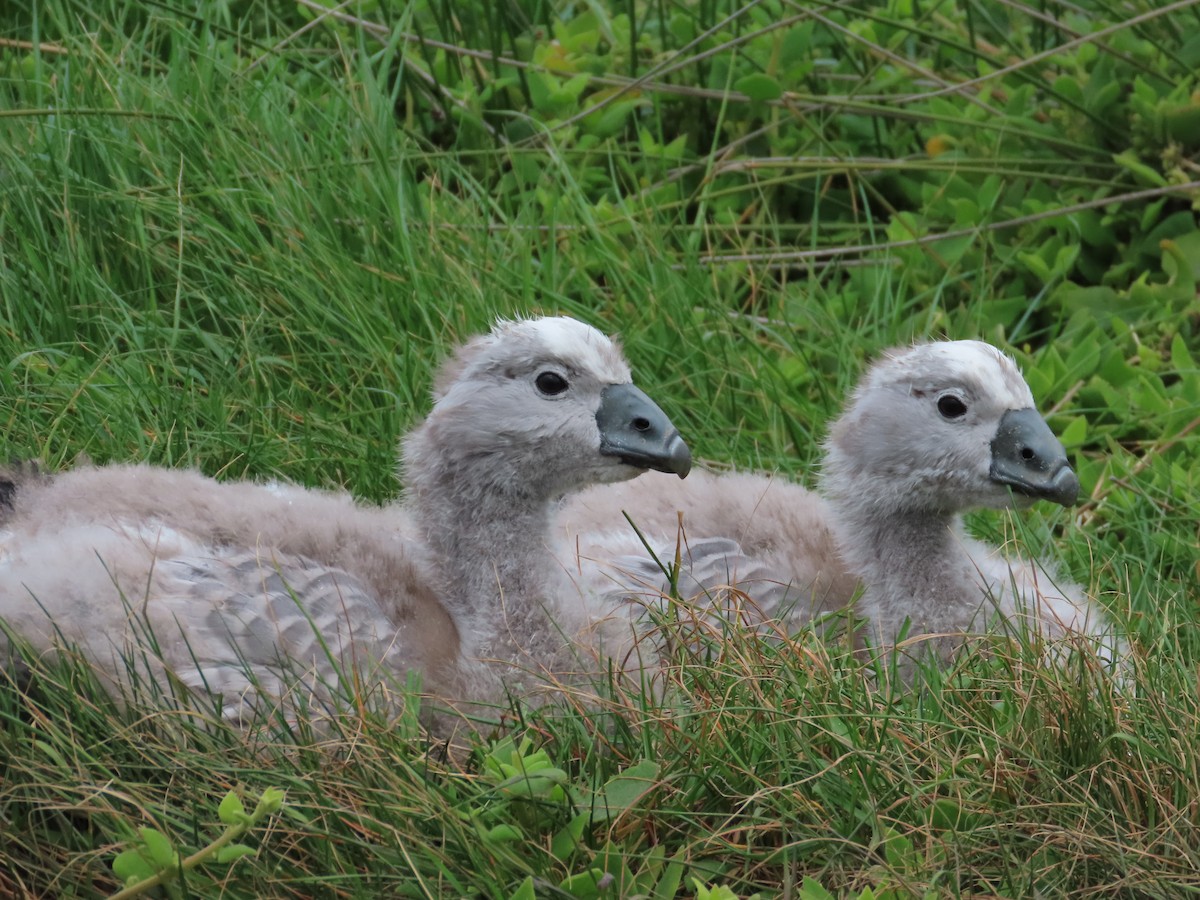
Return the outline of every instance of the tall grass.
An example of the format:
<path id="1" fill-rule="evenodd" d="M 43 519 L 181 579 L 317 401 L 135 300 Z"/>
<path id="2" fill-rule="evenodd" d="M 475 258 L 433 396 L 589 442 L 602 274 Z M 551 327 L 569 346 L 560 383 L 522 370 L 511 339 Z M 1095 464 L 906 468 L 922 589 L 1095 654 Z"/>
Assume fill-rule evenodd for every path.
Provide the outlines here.
<path id="1" fill-rule="evenodd" d="M 729 180 L 728 104 L 752 102 L 715 87 L 694 130 L 711 127 L 705 149 L 679 164 L 639 160 L 606 144 L 580 148 L 567 127 L 529 128 L 541 141 L 500 140 L 456 108 L 450 82 L 422 95 L 410 67 L 446 68 L 407 33 L 513 55 L 530 29 L 578 14 L 570 4 L 358 6 L 352 22 L 302 29 L 300 8 L 252 1 L 186 9 L 171 3 L 49 1 L 0 11 L 0 421 L 3 453 L 65 468 L 82 457 L 198 468 L 219 478 L 276 478 L 347 490 L 372 503 L 395 497 L 395 442 L 426 411 L 431 369 L 452 344 L 504 316 L 567 312 L 621 336 L 637 375 L 708 463 L 775 470 L 810 484 L 825 427 L 869 357 L 888 345 L 943 335 L 1008 340 L 1077 460 L 1090 499 L 1080 510 L 978 515 L 972 527 L 1017 551 L 1055 557 L 1132 631 L 1132 688 L 1124 694 L 1086 665 L 1047 671 L 1033 649 L 1001 643 L 926 674 L 924 690 L 904 692 L 839 646 L 806 633 L 769 647 L 741 635 L 673 661 L 660 700 L 615 690 L 606 705 L 507 712 L 492 733 L 528 735 L 568 774 L 576 802 L 643 760 L 658 764 L 651 788 L 564 850 L 553 841 L 577 813 L 571 798 L 518 804 L 486 772 L 487 748 L 462 756 L 366 713 L 345 716 L 330 735 L 265 726 L 244 736 L 188 705 L 112 702 L 77 661 L 46 663 L 33 679 L 0 672 L 0 896 L 99 896 L 117 889 L 110 860 L 147 824 L 195 848 L 214 830 L 216 801 L 229 790 L 287 789 L 286 808 L 256 839 L 257 856 L 201 874 L 181 891 L 192 896 L 514 896 L 528 877 L 537 896 L 622 896 L 637 875 L 667 897 L 678 891 L 657 854 L 703 882 L 795 896 L 806 877 L 844 894 L 872 887 L 895 896 L 1179 896 L 1200 891 L 1200 729 L 1197 534 L 1200 385 L 1194 304 L 1147 303 L 1092 328 L 1066 302 L 1019 292 L 1048 234 L 1032 226 L 959 266 L 942 244 L 854 253 L 872 265 L 834 268 L 787 253 L 907 239 L 881 159 L 854 160 L 845 135 L 870 130 L 880 156 L 910 154 L 920 126 L 1005 133 L 1021 151 L 979 162 L 1050 206 L 1063 184 L 1125 177 L 1109 155 L 1079 149 L 1032 110 L 1020 127 L 943 99 L 906 118 L 891 100 L 853 96 L 883 77 L 887 53 L 934 71 L 919 91 L 961 80 L 964 46 L 983 70 L 1065 39 L 1033 10 L 1006 3 L 915 9 L 910 40 L 885 45 L 863 23 L 901 17 L 903 4 L 862 14 L 857 32 L 838 34 L 847 58 L 871 51 L 857 81 L 812 75 L 809 129 L 840 136 L 811 180 L 802 153 Z M 734 32 L 751 21 L 731 4 L 624 4 L 644 34 L 702 34 L 730 16 Z M 1155 51 L 1193 53 L 1150 16 L 1102 43 L 1146 68 Z M 727 29 L 671 58 L 697 71 L 735 60 L 737 35 Z M 663 66 L 630 51 L 623 72 L 651 96 L 671 85 Z M 1077 153 L 1074 170 L 1028 152 L 1038 144 Z M 520 827 L 519 840 L 487 841 L 480 835 L 498 821 Z M 613 876 L 603 889 L 567 880 L 597 868 Z M 1180 216 L 1187 205 L 1165 190 L 1155 214 Z M 654 106 L 657 127 L 683 129 L 672 106 Z M 498 68 L 478 57 L 470 76 L 485 88 Z M 497 110 L 480 107 L 479 121 L 507 136 Z M 925 176 L 950 164 L 928 155 L 912 161 Z M 768 104 L 763 126 L 799 128 Z M 1085 110 L 1054 121 L 1102 128 Z M 1125 10 L 1087 5 L 1105 23 Z M 801 10 L 829 20 L 833 8 L 815 4 Z"/>

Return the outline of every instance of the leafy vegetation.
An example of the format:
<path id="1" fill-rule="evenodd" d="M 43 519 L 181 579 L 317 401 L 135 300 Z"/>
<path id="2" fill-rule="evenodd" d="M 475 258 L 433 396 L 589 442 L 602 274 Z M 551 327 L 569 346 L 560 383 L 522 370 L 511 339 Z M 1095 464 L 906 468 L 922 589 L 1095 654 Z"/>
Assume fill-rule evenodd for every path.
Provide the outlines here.
<path id="1" fill-rule="evenodd" d="M 779 0 L 664 2 L 230 0 L 196 6 L 169 0 L 45 0 L 0 6 L 0 452 L 65 468 L 81 457 L 197 467 L 220 478 L 278 478 L 349 490 L 372 503 L 395 496 L 394 442 L 426 410 L 431 368 L 453 342 L 504 315 L 565 311 L 620 334 L 639 377 L 707 461 L 774 470 L 811 484 L 824 427 L 868 358 L 889 345 L 940 335 L 987 338 L 1013 351 L 1076 462 L 1087 496 L 1080 508 L 975 517 L 975 530 L 1013 550 L 1055 557 L 1132 631 L 1131 690 L 1123 694 L 1087 666 L 1051 672 L 1020 646 L 967 655 L 910 693 L 809 633 L 770 647 L 740 635 L 672 660 L 661 700 L 612 694 L 598 707 L 510 712 L 473 749 L 449 751 L 361 710 L 320 736 L 271 724 L 241 735 L 194 708 L 137 697 L 114 703 L 75 660 L 46 663 L 32 680 L 0 674 L 0 895 L 98 896 L 122 890 L 126 877 L 172 869 L 153 849 L 209 848 L 221 797 L 287 791 L 279 814 L 255 823 L 253 855 L 178 871 L 180 896 L 742 897 L 791 890 L 791 896 L 1174 896 L 1199 891 L 1200 664 L 1200 370 L 1200 2 L 915 2 L 839 5 Z"/>
<path id="2" fill-rule="evenodd" d="M 239 797 L 231 790 L 218 805 L 218 815 L 225 828 L 219 836 L 203 848 L 187 855 L 174 846 L 170 838 L 156 828 L 140 827 L 136 844 L 121 852 L 112 862 L 113 873 L 125 881 L 126 887 L 113 896 L 122 900 L 134 897 L 162 885 L 173 895 L 182 896 L 175 883 L 185 874 L 207 862 L 226 864 L 255 853 L 251 847 L 234 841 L 281 808 L 284 798 L 283 792 L 269 788 L 259 799 L 251 812 L 247 813 Z M 191 887 L 197 891 L 197 886 L 193 880 Z"/>

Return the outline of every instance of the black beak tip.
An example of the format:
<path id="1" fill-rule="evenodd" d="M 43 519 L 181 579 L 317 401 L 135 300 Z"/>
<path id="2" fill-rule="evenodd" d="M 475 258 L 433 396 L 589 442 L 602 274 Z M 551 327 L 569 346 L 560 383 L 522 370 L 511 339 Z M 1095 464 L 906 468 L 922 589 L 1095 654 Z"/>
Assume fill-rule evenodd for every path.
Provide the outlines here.
<path id="1" fill-rule="evenodd" d="M 1076 474 L 1070 466 L 1064 464 L 1056 474 L 1048 486 L 1046 493 L 1046 498 L 1063 506 L 1072 506 L 1077 502 L 1080 490 L 1080 483 Z"/>
<path id="2" fill-rule="evenodd" d="M 675 473 L 682 479 L 688 475 L 692 466 L 692 457 L 689 447 L 677 432 L 669 445 L 668 456 L 669 464 L 667 471 Z"/>

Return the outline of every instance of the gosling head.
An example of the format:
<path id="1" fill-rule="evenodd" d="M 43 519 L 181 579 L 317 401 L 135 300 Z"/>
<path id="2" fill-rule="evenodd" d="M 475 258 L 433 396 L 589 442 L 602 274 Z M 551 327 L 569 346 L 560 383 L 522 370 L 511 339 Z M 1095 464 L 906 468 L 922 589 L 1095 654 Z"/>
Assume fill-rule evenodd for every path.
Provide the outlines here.
<path id="1" fill-rule="evenodd" d="M 595 329 L 569 317 L 550 317 L 498 323 L 490 333 L 466 343 L 444 366 L 435 382 L 433 411 L 404 447 L 408 468 L 436 456 L 459 471 L 476 471 L 497 490 L 549 498 L 591 484 L 625 480 L 650 469 L 686 476 L 692 462 L 689 449 L 668 417 L 645 393 L 632 384 L 629 366 L 615 343 Z"/>
<path id="2" fill-rule="evenodd" d="M 870 369 L 854 391 L 847 411 L 832 425 L 822 479 L 829 496 L 843 501 L 854 498 L 864 508 L 873 510 L 954 513 L 977 507 L 1004 507 L 1017 502 L 1044 499 L 1064 505 L 1075 503 L 1080 485 L 1062 446 L 1034 406 L 1032 394 L 1012 359 L 990 345 L 977 341 L 933 342 L 890 352 Z"/>

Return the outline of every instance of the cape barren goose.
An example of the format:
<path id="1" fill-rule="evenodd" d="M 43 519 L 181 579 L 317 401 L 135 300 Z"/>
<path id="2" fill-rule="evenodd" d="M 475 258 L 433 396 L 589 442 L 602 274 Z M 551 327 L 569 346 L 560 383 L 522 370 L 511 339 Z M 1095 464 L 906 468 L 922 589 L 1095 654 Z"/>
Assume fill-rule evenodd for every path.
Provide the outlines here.
<path id="1" fill-rule="evenodd" d="M 910 641 L 948 656 L 965 634 L 983 630 L 990 622 L 1027 620 L 1041 636 L 1090 635 L 1102 657 L 1120 651 L 1101 614 L 1078 586 L 1059 579 L 1048 565 L 1011 559 L 965 534 L 962 513 L 980 507 L 1000 508 L 1044 499 L 1064 505 L 1074 504 L 1080 486 L 1061 445 L 1036 410 L 1030 390 L 1012 360 L 986 342 L 960 341 L 929 343 L 887 353 L 866 373 L 830 432 L 820 481 L 823 497 L 783 480 L 759 475 L 694 473 L 683 486 L 648 478 L 633 486 L 595 487 L 565 501 L 558 524 L 584 561 L 570 561 L 593 592 L 606 583 L 614 595 L 648 584 L 661 590 L 663 576 L 622 528 L 626 512 L 670 562 L 681 511 L 686 547 L 681 592 L 734 585 L 748 595 L 751 618 L 781 617 L 791 626 L 845 606 L 861 591 L 857 611 L 869 621 L 875 642 L 892 643 L 908 620 Z"/>
<path id="2" fill-rule="evenodd" d="M 562 495 L 590 484 L 628 479 L 650 468 L 686 475 L 691 463 L 688 449 L 664 413 L 631 382 L 629 368 L 619 349 L 603 334 L 568 317 L 499 323 L 491 334 L 469 341 L 447 362 L 436 381 L 434 409 L 403 443 L 407 496 L 399 508 L 362 508 L 347 497 L 291 487 L 220 483 L 197 474 L 132 465 L 83 468 L 49 479 L 8 479 L 0 554 L 0 620 L 37 652 L 51 652 L 64 642 L 80 648 L 114 689 L 138 676 L 218 695 L 224 716 L 237 719 L 267 696 L 322 698 L 344 678 L 420 671 L 430 692 L 445 698 L 484 703 L 500 700 L 525 668 L 550 669 L 563 659 L 567 640 L 588 623 L 547 550 L 551 508 Z M 0 661 L 12 654 L 0 632 Z"/>

